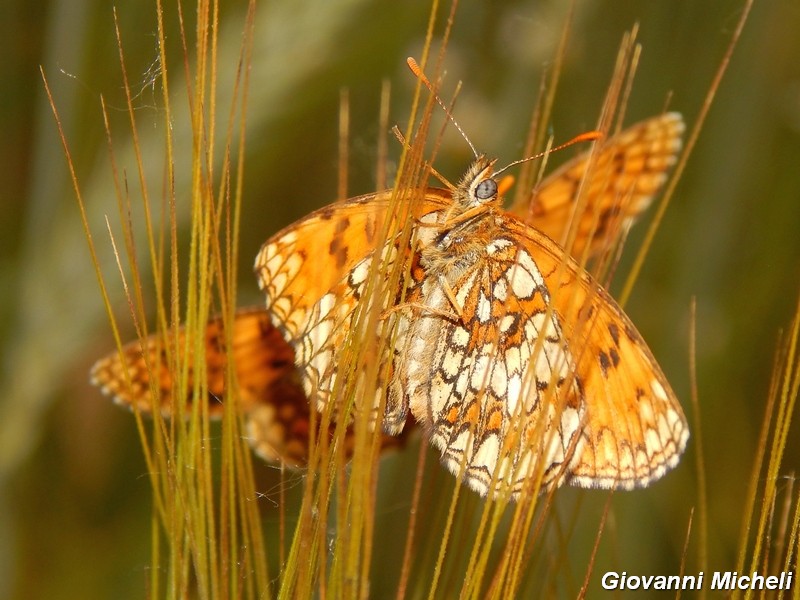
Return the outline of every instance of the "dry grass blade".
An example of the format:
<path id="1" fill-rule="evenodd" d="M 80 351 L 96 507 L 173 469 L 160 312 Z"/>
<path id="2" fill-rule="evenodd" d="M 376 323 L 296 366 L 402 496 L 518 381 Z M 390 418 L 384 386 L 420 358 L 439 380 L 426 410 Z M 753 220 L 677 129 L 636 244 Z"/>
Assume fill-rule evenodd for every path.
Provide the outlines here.
<path id="1" fill-rule="evenodd" d="M 756 519 L 751 550 L 746 536 L 740 540 L 738 571 L 763 572 L 773 563 L 784 564 L 787 572 L 791 563 L 788 556 L 794 552 L 794 547 L 789 550 L 786 558 L 769 555 L 782 547 L 780 543 L 773 547 L 770 533 L 775 529 L 774 512 L 780 490 L 779 484 L 782 480 L 780 473 L 788 440 L 788 436 L 800 390 L 800 355 L 798 351 L 800 339 L 800 297 L 795 314 L 780 353 L 781 360 L 777 361 L 758 452 L 768 460 L 764 472 L 758 467 L 763 463 L 757 459 L 750 490 L 756 491 L 755 481 L 762 482 L 760 509 L 746 514 L 743 529 L 743 536 L 752 529 L 752 520 Z M 779 538 L 786 536 L 787 518 L 777 524 Z M 788 534 L 790 538 L 796 535 L 797 524 L 795 519 Z M 754 591 L 751 587 L 744 597 L 752 597 Z M 790 485 L 786 502 L 792 502 Z M 764 435 L 771 428 L 771 441 Z M 773 423 L 771 418 L 773 405 L 776 410 Z M 755 505 L 755 493 L 750 504 Z"/>
<path id="2" fill-rule="evenodd" d="M 145 369 L 135 372 L 142 381 L 134 381 L 125 361 L 119 362 L 125 375 L 119 397 L 136 398 L 142 389 L 148 389 L 149 404 L 132 402 L 138 416 L 141 409 L 153 414 L 152 432 L 140 429 L 153 485 L 154 511 L 150 592 L 157 596 L 183 597 L 193 589 L 203 597 L 262 597 L 269 589 L 260 518 L 252 501 L 255 497 L 249 451 L 245 448 L 234 393 L 225 407 L 226 417 L 222 430 L 222 461 L 217 467 L 207 440 L 211 439 L 210 408 L 202 399 L 209 397 L 204 333 L 211 305 L 222 306 L 226 342 L 230 347 L 236 286 L 235 267 L 242 180 L 241 163 L 234 174 L 231 144 L 235 128 L 243 144 L 243 116 L 246 111 L 246 78 L 237 78 L 227 130 L 228 145 L 218 177 L 212 168 L 216 107 L 214 100 L 217 25 L 213 6 L 205 5 L 198 13 L 197 45 L 191 50 L 184 34 L 184 64 L 195 66 L 191 91 L 196 142 L 190 160 L 194 183 L 191 198 L 191 235 L 189 252 L 184 251 L 179 238 L 177 215 L 181 201 L 169 184 L 161 204 L 168 219 L 159 225 L 150 212 L 151 201 L 138 134 L 139 127 L 127 71 L 119 21 L 116 28 L 118 48 L 145 223 L 146 246 L 154 279 L 159 337 L 166 342 L 154 361 L 144 352 Z M 145 323 L 146 302 L 127 196 L 118 192 L 120 217 L 125 243 L 124 254 L 132 269 L 129 304 L 134 322 Z M 166 120 L 166 181 L 173 182 L 176 162 L 184 159 L 173 153 L 168 66 L 173 58 L 166 53 L 164 7 L 156 6 L 160 40 L 160 76 Z M 252 3 L 246 17 L 240 59 L 243 66 L 251 59 L 254 16 Z M 162 390 L 157 384 L 161 368 L 171 374 L 169 388 Z M 226 390 L 236 389 L 232 368 L 225 368 Z M 112 131 L 107 127 L 115 178 L 119 172 L 114 154 Z M 170 279 L 169 292 L 163 291 L 161 281 L 166 266 Z M 146 328 L 140 327 L 140 339 L 144 348 L 148 343 Z M 167 240 L 169 252 L 166 262 L 159 240 Z M 212 181 L 219 177 L 220 189 L 215 195 Z M 168 421 L 161 417 L 164 411 L 176 417 Z M 87 239 L 94 253 L 93 241 L 87 229 Z M 188 259 L 188 269 L 182 273 L 183 260 Z M 103 293 L 107 290 L 97 267 Z M 188 408 L 179 398 L 191 398 Z M 126 187 L 117 180 L 117 191 Z M 120 359 L 127 351 L 120 346 Z M 109 302 L 106 306 L 114 324 Z M 185 320 L 185 329 L 176 325 Z"/>

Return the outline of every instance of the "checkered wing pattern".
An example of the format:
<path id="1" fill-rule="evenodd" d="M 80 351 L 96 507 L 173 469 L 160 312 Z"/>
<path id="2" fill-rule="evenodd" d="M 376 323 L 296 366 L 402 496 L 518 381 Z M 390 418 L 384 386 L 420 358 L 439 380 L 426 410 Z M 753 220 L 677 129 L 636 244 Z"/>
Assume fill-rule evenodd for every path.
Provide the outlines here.
<path id="1" fill-rule="evenodd" d="M 294 351 L 273 325 L 265 307 L 250 307 L 237 310 L 233 323 L 231 352 L 226 352 L 223 322 L 221 318 L 211 319 L 206 325 L 204 333 L 204 352 L 208 407 L 211 415 L 217 417 L 223 413 L 223 402 L 232 395 L 226 387 L 225 364 L 233 359 L 238 407 L 246 415 L 247 437 L 257 453 L 266 460 L 296 467 L 306 466 L 309 456 L 310 407 L 294 362 Z M 154 391 L 160 400 L 159 408 L 166 417 L 180 410 L 175 404 L 175 364 L 187 364 L 182 352 L 185 345 L 185 330 L 180 328 L 177 340 L 178 353 L 173 355 L 174 364 L 169 363 L 165 340 L 173 340 L 171 332 L 164 337 L 154 335 L 141 342 L 137 341 L 124 346 L 122 353 L 115 352 L 97 361 L 91 371 L 91 381 L 117 403 L 148 414 L 153 408 Z M 188 361 L 188 372 L 183 410 L 187 415 L 192 401 L 195 375 L 192 361 Z M 386 435 L 382 439 L 383 448 L 402 446 L 403 439 Z M 344 443 L 346 452 L 352 451 L 352 432 L 347 431 Z"/>
<path id="2" fill-rule="evenodd" d="M 548 485 L 558 480 L 570 466 L 586 409 L 584 394 L 575 372 L 575 360 L 564 338 L 559 316 L 551 310 L 551 295 L 532 255 L 512 238 L 504 235 L 484 241 L 478 260 L 450 283 L 448 275 L 427 277 L 411 292 L 407 332 L 397 358 L 393 394 L 404 397 L 417 421 L 423 424 L 447 467 L 482 495 L 504 488 L 516 494 L 535 481 Z"/>
<path id="3" fill-rule="evenodd" d="M 402 211 L 390 213 L 391 192 L 386 191 L 341 202 L 316 212 L 272 237 L 263 246 L 256 259 L 255 270 L 260 285 L 266 296 L 266 305 L 273 322 L 295 351 L 295 361 L 302 378 L 305 392 L 320 412 L 329 406 L 329 400 L 339 381 L 340 362 L 338 358 L 346 346 L 354 342 L 354 331 L 359 313 L 365 318 L 373 309 L 382 314 L 396 302 L 399 286 L 398 273 L 408 256 L 408 243 L 400 250 L 403 224 L 415 217 Z M 357 342 L 369 345 L 371 350 L 362 353 L 375 355 L 379 363 L 387 364 L 392 351 L 385 344 L 397 319 L 391 317 L 380 321 Z M 396 425 L 384 427 L 392 433 L 399 433 L 405 425 L 405 413 L 378 416 L 376 411 L 382 394 L 359 402 L 355 409 L 373 412 L 373 420 L 392 421 Z M 353 365 L 343 365 L 353 373 Z"/>
<path id="4" fill-rule="evenodd" d="M 500 210 L 497 196 L 481 199 L 480 184 L 490 178 L 491 163 L 478 161 L 449 200 L 447 191 L 428 190 L 429 211 L 421 221 L 420 247 L 412 273 L 414 283 L 408 296 L 402 343 L 396 348 L 395 367 L 390 395 L 404 400 L 442 454 L 445 465 L 482 495 L 505 488 L 515 495 L 536 480 L 546 487 L 568 482 L 585 487 L 626 488 L 645 485 L 676 464 L 689 436 L 682 410 L 659 367 L 629 319 L 583 269 L 546 236 Z"/>
<path id="5" fill-rule="evenodd" d="M 681 407 L 667 380 L 646 344 L 630 320 L 611 297 L 573 260 L 563 256 L 563 250 L 546 237 L 513 218 L 505 217 L 501 226 L 533 256 L 550 292 L 552 310 L 562 329 L 564 342 L 571 352 L 574 361 L 574 377 L 583 395 L 584 409 L 580 425 L 580 440 L 565 476 L 566 481 L 577 486 L 627 489 L 644 486 L 657 479 L 677 464 L 689 438 L 688 426 Z"/>
<path id="6" fill-rule="evenodd" d="M 590 256 L 610 246 L 649 206 L 666 181 L 669 169 L 673 166 L 682 147 L 682 137 L 685 127 L 681 114 L 671 112 L 637 123 L 605 142 L 599 143 L 594 156 L 584 153 L 563 165 L 542 181 L 532 194 L 510 207 L 509 212 L 546 234 L 561 245 L 565 244 L 570 227 L 576 227 L 575 238 L 571 248 L 572 255 L 580 259 L 587 248 Z"/>

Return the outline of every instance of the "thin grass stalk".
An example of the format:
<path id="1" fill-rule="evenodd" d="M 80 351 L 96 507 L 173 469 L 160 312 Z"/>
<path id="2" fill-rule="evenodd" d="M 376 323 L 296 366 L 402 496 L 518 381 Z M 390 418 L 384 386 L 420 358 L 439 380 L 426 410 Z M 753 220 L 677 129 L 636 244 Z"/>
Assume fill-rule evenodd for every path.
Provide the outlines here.
<path id="1" fill-rule="evenodd" d="M 737 572 L 741 572 L 744 567 L 752 523 L 755 514 L 755 510 L 761 478 L 761 474 L 764 464 L 770 431 L 778 396 L 778 387 L 780 383 L 780 366 L 785 347 L 785 343 L 779 343 L 779 348 L 773 361 L 773 368 L 767 397 L 767 401 L 756 447 L 756 453 L 754 459 L 747 491 L 745 498 L 745 504 L 739 538 L 736 568 Z"/>
<path id="2" fill-rule="evenodd" d="M 230 439 L 234 450 L 239 488 L 240 513 L 244 521 L 243 532 L 243 542 L 246 548 L 251 549 L 250 553 L 256 586 L 250 591 L 250 597 L 257 597 L 265 593 L 271 597 L 269 576 L 267 568 L 267 556 L 262 533 L 263 529 L 259 511 L 255 501 L 257 497 L 252 476 L 253 471 L 251 451 L 240 442 L 243 426 L 242 417 L 237 417 L 238 427 Z M 239 239 L 244 180 L 244 157 L 248 93 L 250 82 L 250 65 L 252 64 L 253 52 L 255 16 L 255 0 L 251 0 L 248 5 L 241 60 L 238 72 L 241 78 L 241 94 L 239 128 L 239 144 L 237 152 L 237 166 L 233 213 L 230 240 L 228 247 L 228 263 L 226 271 L 228 275 L 227 289 L 231 290 L 231 301 L 228 308 L 231 322 L 235 308 Z M 230 389 L 235 389 L 231 370 L 228 371 Z M 234 115 L 231 114 L 231 132 L 227 135 L 232 138 Z M 232 347 L 230 340 L 227 347 Z"/>
<path id="3" fill-rule="evenodd" d="M 791 533 L 789 526 L 789 520 L 792 512 L 792 505 L 794 498 L 795 477 L 792 473 L 784 478 L 787 486 L 783 491 L 783 500 L 779 518 L 775 531 L 775 539 L 771 546 L 771 552 L 766 570 L 768 572 L 774 572 L 780 568 L 781 559 L 785 554 L 787 533 Z"/>
<path id="4" fill-rule="evenodd" d="M 746 0 L 727 48 L 713 79 L 703 104 L 692 128 L 682 152 L 657 206 L 653 218 L 636 255 L 634 261 L 618 298 L 619 304 L 623 307 L 630 296 L 634 284 L 638 276 L 650 247 L 690 156 L 693 150 L 711 107 L 717 91 L 725 74 L 734 50 L 738 43 L 753 5 L 753 0 Z"/>
<path id="5" fill-rule="evenodd" d="M 550 120 L 558 89 L 558 85 L 562 74 L 566 52 L 574 20 L 576 1 L 572 0 L 565 18 L 558 44 L 554 54 L 554 60 L 549 80 L 545 85 L 545 74 L 542 75 L 537 99 L 529 121 L 529 126 L 522 156 L 532 156 L 545 145 L 546 123 Z M 513 200 L 514 205 L 520 201 L 528 191 L 534 189 L 534 184 L 541 179 L 541 170 L 539 177 L 534 177 L 535 167 L 534 162 L 530 161 L 520 165 L 519 184 Z"/>
<path id="6" fill-rule="evenodd" d="M 799 531 L 800 533 L 800 494 L 794 499 L 794 509 L 788 536 L 787 549 L 783 559 L 782 568 L 783 572 L 788 572 L 794 569 L 796 575 L 796 565 L 798 553 L 798 543 L 800 539 Z M 780 590 L 777 598 L 784 598 L 784 591 Z M 795 591 L 792 596 L 797 598 L 797 592 Z"/>
<path id="7" fill-rule="evenodd" d="M 753 570 L 757 570 L 762 558 L 766 558 L 766 543 L 771 511 L 776 497 L 779 472 L 782 462 L 795 405 L 800 389 L 800 357 L 798 357 L 798 342 L 800 338 L 800 297 L 795 315 L 789 331 L 786 352 L 777 404 L 778 408 L 768 462 L 761 509 L 756 530 L 755 541 L 749 566 Z M 745 598 L 753 597 L 753 589 L 746 591 Z"/>
<path id="8" fill-rule="evenodd" d="M 689 345 L 689 372 L 691 405 L 694 417 L 693 434 L 695 440 L 696 454 L 698 531 L 698 538 L 697 559 L 699 570 L 704 573 L 708 571 L 708 505 L 707 482 L 705 467 L 704 441 L 698 387 L 696 365 L 696 298 L 692 297 L 690 308 Z M 700 590 L 700 597 L 706 597 L 706 590 Z"/>
<path id="9" fill-rule="evenodd" d="M 611 500 L 614 495 L 609 493 L 597 532 L 588 563 L 583 583 L 577 596 L 579 598 L 585 598 L 588 590 L 590 578 L 596 558 L 611 505 Z"/>
<path id="10" fill-rule="evenodd" d="M 692 529 L 694 514 L 694 510 L 692 510 L 689 515 L 686 533 L 684 539 L 684 544 L 681 556 L 680 566 L 678 576 L 682 578 L 685 573 Z M 679 588 L 676 593 L 676 600 L 680 599 L 682 590 Z"/>
<path id="11" fill-rule="evenodd" d="M 415 481 L 410 505 L 409 518 L 399 579 L 397 587 L 396 600 L 403 600 L 407 592 L 409 576 L 411 572 L 413 556 L 418 538 L 416 530 L 422 489 L 424 480 L 424 475 L 427 453 L 423 445 L 419 447 Z"/>

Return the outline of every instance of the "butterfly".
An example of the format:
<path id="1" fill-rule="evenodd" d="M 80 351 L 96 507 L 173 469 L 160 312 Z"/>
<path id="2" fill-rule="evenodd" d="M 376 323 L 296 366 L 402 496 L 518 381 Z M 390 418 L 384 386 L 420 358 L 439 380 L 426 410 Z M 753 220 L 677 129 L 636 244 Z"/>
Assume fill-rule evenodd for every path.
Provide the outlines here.
<path id="1" fill-rule="evenodd" d="M 578 221 L 572 253 L 597 253 L 642 212 L 662 185 L 680 147 L 683 124 L 678 114 L 668 113 L 638 124 L 606 142 L 594 159 L 592 175 L 584 184 L 585 211 L 574 215 L 577 191 L 589 160 L 587 154 L 568 162 L 536 189 L 532 197 L 503 210 L 493 175 L 494 162 L 479 156 L 455 189 L 425 188 L 399 212 L 390 190 L 331 204 L 284 229 L 267 240 L 256 258 L 256 274 L 266 297 L 266 308 L 240 310 L 233 324 L 233 346 L 226 353 L 219 319 L 208 324 L 205 343 L 210 401 L 216 405 L 225 394 L 221 365 L 232 356 L 238 380 L 239 407 L 248 414 L 248 435 L 259 455 L 301 466 L 307 458 L 310 410 L 324 410 L 354 369 L 337 361 L 341 349 L 361 330 L 369 332 L 373 360 L 379 367 L 380 393 L 357 404 L 384 430 L 383 446 L 397 446 L 415 422 L 440 452 L 445 466 L 483 496 L 506 488 L 515 496 L 537 477 L 546 489 L 566 482 L 584 487 L 627 488 L 646 485 L 676 465 L 688 439 L 688 428 L 680 405 L 644 341 L 610 296 L 553 239 L 564 239 L 572 218 Z M 151 377 L 163 392 L 172 389 L 160 339 L 153 337 L 99 361 L 92 370 L 92 380 L 118 402 L 149 409 Z M 128 368 L 134 386 L 126 386 L 123 369 Z"/>

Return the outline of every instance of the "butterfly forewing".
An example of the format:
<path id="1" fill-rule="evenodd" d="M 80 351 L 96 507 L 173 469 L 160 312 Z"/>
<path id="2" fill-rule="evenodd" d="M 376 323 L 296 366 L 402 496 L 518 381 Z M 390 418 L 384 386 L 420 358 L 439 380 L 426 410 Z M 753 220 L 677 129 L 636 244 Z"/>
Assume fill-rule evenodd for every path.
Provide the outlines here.
<path id="1" fill-rule="evenodd" d="M 580 260 L 586 248 L 591 256 L 613 244 L 616 237 L 627 228 L 650 204 L 665 182 L 670 168 L 674 165 L 682 145 L 682 137 L 685 127 L 680 114 L 672 112 L 657 116 L 634 125 L 600 145 L 593 158 L 588 151 L 569 161 L 543 180 L 530 197 L 523 197 L 509 208 L 510 212 L 561 244 L 565 244 L 571 225 L 577 228 L 571 248 L 571 254 Z"/>
<path id="2" fill-rule="evenodd" d="M 351 364 L 340 365 L 343 349 L 353 342 L 357 311 L 367 312 L 376 308 L 379 315 L 393 306 L 402 295 L 399 272 L 405 268 L 411 242 L 406 235 L 419 215 L 413 212 L 419 202 L 393 202 L 391 190 L 337 203 L 314 213 L 274 236 L 264 244 L 256 259 L 255 269 L 260 285 L 266 296 L 266 305 L 274 323 L 295 351 L 298 370 L 302 373 L 304 390 L 320 411 L 329 406 L 329 400 L 341 379 L 338 375 L 341 366 L 358 378 L 363 374 Z M 378 319 L 371 331 L 361 331 L 362 354 L 372 355 L 369 360 L 387 367 L 392 352 L 386 343 L 392 338 L 397 316 L 390 314 L 384 319 Z M 386 414 L 373 419 L 382 419 L 385 429 L 395 434 L 403 430 L 407 416 L 402 406 L 392 405 Z M 357 408 L 374 412 L 380 402 L 388 374 L 384 368 L 378 377 L 378 396 L 361 402 Z M 368 321 L 357 321 L 361 327 Z"/>

